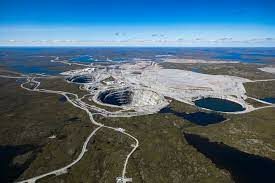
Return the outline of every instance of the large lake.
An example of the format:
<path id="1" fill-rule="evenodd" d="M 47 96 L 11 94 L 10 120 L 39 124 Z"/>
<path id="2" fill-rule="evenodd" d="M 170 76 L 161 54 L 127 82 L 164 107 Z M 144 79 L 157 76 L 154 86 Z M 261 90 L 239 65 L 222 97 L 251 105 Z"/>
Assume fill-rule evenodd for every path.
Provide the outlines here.
<path id="1" fill-rule="evenodd" d="M 235 148 L 228 146 L 224 144 L 215 142 L 211 142 L 206 138 L 202 137 L 198 135 L 190 134 L 184 134 L 185 138 L 189 144 L 196 148 L 199 152 L 203 154 L 208 158 L 219 168 L 228 170 L 231 174 L 235 182 L 244 183 L 269 183 L 274 182 L 275 178 L 275 161 L 271 159 L 251 154 L 243 152 Z"/>
<path id="2" fill-rule="evenodd" d="M 50 63 L 50 61 L 55 56 L 59 56 L 62 60 L 66 60 L 74 62 L 79 62 L 90 63 L 96 60 L 99 61 L 104 61 L 111 60 L 115 62 L 126 61 L 133 61 L 137 59 L 147 59 L 155 61 L 159 61 L 158 55 L 171 55 L 176 57 L 197 59 L 226 60 L 238 61 L 246 63 L 270 63 L 275 56 L 275 48 L 146 48 L 138 47 L 140 48 L 122 47 L 119 48 L 115 47 L 74 47 L 35 47 L 0 47 L 0 66 L 6 66 L 16 71 L 24 73 L 36 73 L 57 74 L 56 67 L 57 63 Z M 198 69 L 194 68 L 194 72 L 199 72 Z"/>

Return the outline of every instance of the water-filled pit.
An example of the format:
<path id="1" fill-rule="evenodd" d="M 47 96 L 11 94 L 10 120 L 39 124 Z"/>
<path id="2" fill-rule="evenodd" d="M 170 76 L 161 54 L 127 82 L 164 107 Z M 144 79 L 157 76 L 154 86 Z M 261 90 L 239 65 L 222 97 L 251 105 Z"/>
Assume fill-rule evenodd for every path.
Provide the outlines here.
<path id="1" fill-rule="evenodd" d="M 194 101 L 195 105 L 202 108 L 209 109 L 214 111 L 225 112 L 235 112 L 244 111 L 245 109 L 243 106 L 235 102 L 229 100 L 217 98 L 213 98 L 207 97 L 209 98 L 205 98 L 199 99 Z"/>

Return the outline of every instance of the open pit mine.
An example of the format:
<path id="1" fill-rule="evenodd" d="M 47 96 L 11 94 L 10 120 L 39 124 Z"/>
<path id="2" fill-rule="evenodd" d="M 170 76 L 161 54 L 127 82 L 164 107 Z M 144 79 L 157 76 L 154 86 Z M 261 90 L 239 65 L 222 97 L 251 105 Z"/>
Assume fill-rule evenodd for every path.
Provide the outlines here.
<path id="1" fill-rule="evenodd" d="M 154 62 L 142 62 L 117 64 L 105 67 L 94 66 L 92 65 L 84 69 L 74 70 L 61 73 L 67 77 L 67 81 L 79 84 L 84 84 L 83 88 L 93 94 L 92 101 L 98 104 L 113 107 L 121 108 L 125 110 L 134 110 L 143 114 L 148 114 L 157 112 L 169 104 L 170 99 L 174 99 L 188 104 L 195 105 L 195 101 L 204 98 L 216 98 L 230 101 L 239 104 L 244 109 L 241 111 L 234 111 L 234 113 L 244 113 L 253 110 L 253 106 L 246 103 L 245 100 L 247 98 L 245 89 L 243 83 L 252 81 L 248 79 L 233 76 L 221 75 L 215 75 L 203 74 L 184 70 L 172 69 L 165 69 L 156 63 Z"/>

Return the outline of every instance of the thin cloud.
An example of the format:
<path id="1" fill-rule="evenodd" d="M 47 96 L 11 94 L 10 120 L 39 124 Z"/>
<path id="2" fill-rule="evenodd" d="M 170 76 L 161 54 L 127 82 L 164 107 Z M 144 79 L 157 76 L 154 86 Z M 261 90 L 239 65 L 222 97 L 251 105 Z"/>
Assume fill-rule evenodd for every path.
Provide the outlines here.
<path id="1" fill-rule="evenodd" d="M 155 37 L 162 38 L 166 36 L 163 34 L 159 34 L 153 33 L 155 34 L 151 34 L 151 37 Z"/>
<path id="2" fill-rule="evenodd" d="M 117 39 L 109 40 L 84 40 L 62 39 L 58 39 L 48 40 L 44 39 L 38 40 L 18 40 L 14 39 L 4 40 L 0 40 L 0 44 L 3 45 L 59 45 L 83 45 L 87 46 L 106 45 L 106 46 L 111 45 L 140 45 L 144 44 L 145 45 L 180 45 L 222 45 L 254 45 L 275 44 L 275 38 L 272 37 L 258 38 L 239 40 L 230 37 L 226 37 L 215 39 L 205 39 L 201 38 L 187 39 L 182 38 L 174 39 L 163 38 L 155 39 L 154 38 L 150 39 L 130 39 L 126 37 L 123 39 L 115 40 Z"/>

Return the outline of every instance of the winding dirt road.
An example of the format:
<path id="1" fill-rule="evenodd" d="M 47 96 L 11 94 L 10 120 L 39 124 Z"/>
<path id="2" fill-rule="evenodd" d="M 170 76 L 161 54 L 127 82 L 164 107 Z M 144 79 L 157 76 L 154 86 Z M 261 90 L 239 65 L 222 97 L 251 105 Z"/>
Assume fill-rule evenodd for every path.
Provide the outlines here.
<path id="1" fill-rule="evenodd" d="M 44 174 L 40 175 L 21 181 L 17 182 L 20 183 L 33 183 L 40 179 L 44 178 L 50 175 L 55 175 L 57 176 L 62 174 L 67 173 L 68 169 L 80 161 L 88 150 L 87 146 L 91 138 L 95 135 L 97 131 L 103 128 L 106 128 L 111 129 L 119 133 L 126 135 L 135 141 L 135 145 L 134 143 L 133 148 L 131 151 L 127 156 L 124 163 L 121 178 L 122 176 L 122 182 L 126 182 L 126 175 L 125 177 L 128 161 L 131 156 L 138 147 L 139 143 L 138 139 L 121 128 L 116 128 L 99 123 L 94 120 L 93 115 L 96 114 L 101 114 L 104 116 L 106 116 L 105 110 L 101 110 L 94 113 L 90 112 L 89 108 L 93 107 L 93 109 L 99 109 L 95 106 L 92 106 L 82 101 L 83 97 L 81 98 L 76 94 L 70 92 L 41 89 L 39 87 L 41 82 L 37 81 L 36 81 L 34 77 L 24 76 L 10 76 L 0 75 L 0 77 L 5 78 L 13 78 L 11 79 L 25 78 L 27 81 L 21 84 L 21 88 L 32 92 L 36 92 L 47 93 L 63 95 L 67 100 L 69 102 L 74 106 L 83 110 L 87 113 L 91 122 L 98 127 L 90 133 L 90 134 L 86 139 L 82 147 L 81 153 L 78 156 L 74 161 L 67 165 L 63 167 L 49 172 Z M 33 84 L 34 88 L 29 88 L 24 85 Z M 67 95 L 71 95 L 75 97 L 72 99 Z"/>

